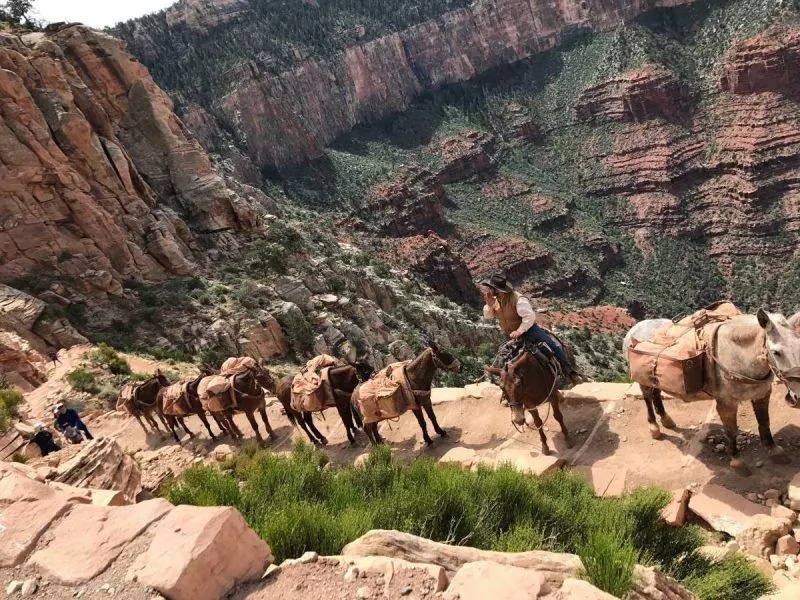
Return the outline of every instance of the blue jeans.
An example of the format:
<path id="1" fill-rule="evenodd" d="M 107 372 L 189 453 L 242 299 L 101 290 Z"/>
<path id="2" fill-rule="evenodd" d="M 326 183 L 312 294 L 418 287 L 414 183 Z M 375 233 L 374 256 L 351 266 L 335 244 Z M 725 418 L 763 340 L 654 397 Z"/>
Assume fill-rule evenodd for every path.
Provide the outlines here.
<path id="1" fill-rule="evenodd" d="M 563 349 L 547 332 L 538 325 L 535 324 L 523 334 L 522 338 L 536 342 L 544 343 L 553 353 L 564 369 L 566 374 L 571 373 L 573 369 Z"/>

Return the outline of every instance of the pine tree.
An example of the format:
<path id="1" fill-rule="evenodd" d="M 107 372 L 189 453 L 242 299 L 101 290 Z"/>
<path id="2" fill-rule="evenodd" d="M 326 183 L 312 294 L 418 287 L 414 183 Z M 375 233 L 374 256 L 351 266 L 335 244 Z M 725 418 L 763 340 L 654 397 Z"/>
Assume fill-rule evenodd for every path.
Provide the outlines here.
<path id="1" fill-rule="evenodd" d="M 30 16 L 29 14 L 33 6 L 33 0 L 7 0 L 0 9 L 0 19 L 12 22 L 18 24 L 25 20 L 26 22 L 30 21 Z"/>

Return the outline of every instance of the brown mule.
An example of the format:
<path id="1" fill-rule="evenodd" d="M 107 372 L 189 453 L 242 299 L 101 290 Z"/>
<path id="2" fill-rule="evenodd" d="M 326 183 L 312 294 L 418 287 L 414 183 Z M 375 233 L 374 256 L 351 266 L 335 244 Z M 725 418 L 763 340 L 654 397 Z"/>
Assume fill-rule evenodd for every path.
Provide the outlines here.
<path id="1" fill-rule="evenodd" d="M 267 434 L 270 438 L 274 436 L 274 432 L 269 422 L 266 410 L 266 400 L 265 389 L 274 393 L 275 383 L 268 371 L 261 369 L 249 370 L 231 377 L 235 402 L 230 393 L 226 393 L 215 397 L 215 406 L 210 405 L 207 398 L 201 398 L 201 403 L 205 411 L 212 415 L 220 426 L 234 437 L 239 439 L 243 438 L 243 434 L 236 424 L 233 418 L 234 413 L 239 412 L 244 413 L 254 431 L 259 445 L 264 443 L 254 416 L 256 410 L 261 415 Z"/>
<path id="2" fill-rule="evenodd" d="M 158 370 L 153 377 L 141 383 L 127 383 L 121 388 L 116 407 L 118 411 L 125 412 L 136 418 L 143 430 L 147 433 L 148 431 L 143 422 L 142 417 L 147 421 L 153 431 L 161 431 L 156 420 L 153 416 L 155 412 L 167 430 L 168 424 L 164 416 L 161 412 L 158 399 L 161 389 L 170 386 L 169 380 Z"/>
<path id="3" fill-rule="evenodd" d="M 333 391 L 337 411 L 344 425 L 349 442 L 355 445 L 355 434 L 359 428 L 363 427 L 360 417 L 353 409 L 351 402 L 352 393 L 361 381 L 356 367 L 351 365 L 345 365 L 331 368 L 328 375 Z M 277 395 L 291 424 L 301 427 L 313 445 L 327 445 L 328 441 L 314 425 L 312 412 L 296 412 L 291 406 L 291 387 L 294 376 L 289 375 L 280 380 L 277 387 Z"/>
<path id="4" fill-rule="evenodd" d="M 530 413 L 540 436 L 543 454 L 547 455 L 551 453 L 543 426 L 545 426 L 538 412 L 538 407 L 546 402 L 550 402 L 553 414 L 560 426 L 568 449 L 574 445 L 564 422 L 559 404 L 563 399 L 557 387 L 556 375 L 549 368 L 542 366 L 538 360 L 528 352 L 523 352 L 520 356 L 511 361 L 505 368 L 485 367 L 486 372 L 500 377 L 500 386 L 512 412 L 512 421 L 516 427 L 525 427 L 525 410 Z"/>
<path id="5" fill-rule="evenodd" d="M 197 415 L 207 430 L 212 441 L 217 439 L 210 426 L 198 394 L 198 387 L 200 382 L 207 374 L 201 374 L 196 379 L 186 382 L 178 383 L 160 390 L 159 397 L 160 412 L 164 415 L 175 440 L 180 443 L 176 430 L 179 424 L 190 437 L 194 437 L 193 432 L 185 425 L 184 417 L 191 415 Z M 172 394 L 168 392 L 172 389 Z M 220 427 L 223 432 L 226 431 Z"/>
<path id="6" fill-rule="evenodd" d="M 411 408 L 417 420 L 427 445 L 432 445 L 432 440 L 428 434 L 426 422 L 422 412 L 424 410 L 431 422 L 436 433 L 441 437 L 446 437 L 447 433 L 440 427 L 433 409 L 431 399 L 431 390 L 436 369 L 455 371 L 460 371 L 460 362 L 449 353 L 440 349 L 433 343 L 428 347 L 406 366 L 406 375 L 417 404 L 415 408 Z M 364 424 L 364 429 L 370 441 L 374 445 L 385 443 L 378 430 L 378 423 Z M 357 399 L 352 405 L 360 415 Z M 359 394 L 355 393 L 354 398 Z"/>

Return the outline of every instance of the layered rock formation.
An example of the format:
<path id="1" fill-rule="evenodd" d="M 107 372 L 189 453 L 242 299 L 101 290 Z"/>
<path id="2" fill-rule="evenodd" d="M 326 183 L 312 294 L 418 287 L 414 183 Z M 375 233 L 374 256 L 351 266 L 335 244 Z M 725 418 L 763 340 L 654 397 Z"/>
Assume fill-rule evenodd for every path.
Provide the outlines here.
<path id="1" fill-rule="evenodd" d="M 62 280 L 71 290 L 98 301 L 122 293 L 122 280 L 149 280 L 192 273 L 200 260 L 198 236 L 213 234 L 224 247 L 234 243 L 221 232 L 254 228 L 272 204 L 261 191 L 240 184 L 233 187 L 214 171 L 206 154 L 172 111 L 172 102 L 155 84 L 145 68 L 133 59 L 118 40 L 79 26 L 67 26 L 50 32 L 21 35 L 0 34 L 0 180 L 0 214 L 0 278 L 8 280 L 37 274 L 38 286 L 44 281 Z"/>

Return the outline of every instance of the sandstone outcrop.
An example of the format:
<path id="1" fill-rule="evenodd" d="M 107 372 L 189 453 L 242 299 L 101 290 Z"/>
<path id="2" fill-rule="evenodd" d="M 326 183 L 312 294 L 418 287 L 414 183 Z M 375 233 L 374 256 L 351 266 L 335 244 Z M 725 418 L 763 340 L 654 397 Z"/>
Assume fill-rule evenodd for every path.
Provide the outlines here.
<path id="1" fill-rule="evenodd" d="M 798 78 L 800 74 L 800 30 L 790 29 L 779 35 L 762 34 L 756 37 L 736 44 L 731 50 L 727 59 L 720 82 L 720 88 L 738 94 L 745 94 L 774 91 L 798 92 Z"/>
<path id="2" fill-rule="evenodd" d="M 583 90 L 575 106 L 575 117 L 581 121 L 605 121 L 641 122 L 658 117 L 662 117 L 668 120 L 680 116 L 685 102 L 685 93 L 676 77 L 655 65 L 645 65 L 639 70 L 626 73 L 620 77 L 609 80 Z"/>
<path id="3" fill-rule="evenodd" d="M 519 281 L 523 280 L 535 272 L 545 269 L 552 264 L 551 256 L 546 249 L 534 243 L 518 238 L 489 238 L 476 236 L 460 250 L 474 279 L 479 280 L 487 277 L 497 271 L 503 272 L 510 281 Z"/>
<path id="4" fill-rule="evenodd" d="M 581 29 L 605 29 L 631 19 L 652 8 L 684 4 L 691 0 L 641 0 L 631 3 L 610 5 L 599 0 L 570 0 L 553 5 L 535 5 L 517 0 L 478 2 L 469 7 L 442 14 L 438 19 L 421 22 L 404 30 L 345 48 L 341 53 L 327 59 L 309 58 L 303 48 L 295 48 L 296 66 L 276 75 L 255 61 L 240 64 L 223 77 L 229 89 L 217 89 L 213 95 L 223 99 L 217 107 L 211 107 L 245 145 L 248 154 L 258 166 L 281 167 L 315 157 L 329 142 L 359 123 L 380 118 L 406 108 L 418 94 L 472 78 L 492 68 L 512 63 L 557 46 L 569 32 Z M 260 18 L 255 13 L 241 12 L 244 1 L 229 0 L 211 11 L 204 0 L 180 3 L 169 18 L 200 31 L 229 19 Z M 156 53 L 143 27 L 126 27 L 119 31 L 143 60 L 155 60 Z M 170 27 L 166 22 L 153 27 Z M 165 36 L 165 43 L 174 43 Z"/>
<path id="5" fill-rule="evenodd" d="M 446 193 L 437 176 L 424 169 L 413 166 L 402 169 L 398 172 L 394 181 L 380 184 L 373 187 L 367 199 L 369 214 L 367 227 L 389 236 L 402 236 L 440 229 L 444 224 L 443 208 L 447 198 Z"/>
<path id="6" fill-rule="evenodd" d="M 475 175 L 488 172 L 497 166 L 497 146 L 495 138 L 487 133 L 470 130 L 455 136 L 449 136 L 439 141 L 429 149 L 431 153 L 441 158 L 442 164 L 437 171 L 436 176 L 441 184 L 446 184 L 464 180 Z"/>
<path id="7" fill-rule="evenodd" d="M 3 172 L 0 211 L 9 216 L 0 227 L 0 279 L 23 278 L 36 271 L 38 281 L 62 279 L 72 291 L 96 301 L 122 294 L 122 281 L 192 274 L 197 259 L 198 236 L 255 227 L 272 204 L 261 191 L 241 185 L 233 187 L 214 171 L 207 156 L 172 110 L 172 102 L 153 81 L 144 66 L 134 60 L 118 40 L 75 24 L 22 36 L 0 33 L 0 111 L 5 132 L 0 143 L 0 168 Z"/>
<path id="8" fill-rule="evenodd" d="M 58 466 L 55 481 L 66 484 L 89 488 L 120 491 L 128 503 L 136 502 L 136 497 L 141 490 L 141 471 L 139 465 L 121 449 L 118 443 L 111 438 L 97 438 L 89 442 L 74 458 Z"/>

